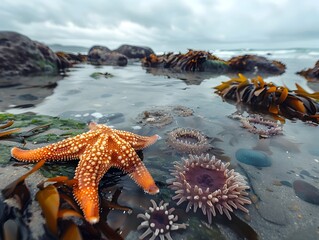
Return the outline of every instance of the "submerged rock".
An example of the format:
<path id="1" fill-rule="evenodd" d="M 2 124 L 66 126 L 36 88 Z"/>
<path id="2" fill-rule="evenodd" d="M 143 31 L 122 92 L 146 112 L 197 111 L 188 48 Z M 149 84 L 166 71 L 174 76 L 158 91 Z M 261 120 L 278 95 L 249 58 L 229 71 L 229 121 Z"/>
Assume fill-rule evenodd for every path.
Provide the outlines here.
<path id="1" fill-rule="evenodd" d="M 296 73 L 304 77 L 309 81 L 319 81 L 319 60 L 314 64 L 316 65 L 312 68 L 309 68 L 298 72 Z"/>
<path id="2" fill-rule="evenodd" d="M 147 57 L 151 54 L 154 54 L 154 52 L 151 48 L 147 47 L 138 46 L 123 44 L 125 45 L 122 45 L 116 49 L 114 51 L 124 55 L 128 58 L 132 58 L 139 59 L 146 57 Z"/>
<path id="3" fill-rule="evenodd" d="M 237 160 L 243 163 L 257 167 L 267 167 L 271 166 L 272 162 L 271 158 L 265 153 L 261 151 L 249 149 L 240 149 L 238 150 L 237 150 L 235 155 Z"/>
<path id="4" fill-rule="evenodd" d="M 309 183 L 306 182 L 302 180 L 295 180 L 293 183 L 293 188 L 295 192 L 296 196 L 297 196 L 301 199 L 309 203 L 319 205 L 319 189 Z"/>
<path id="5" fill-rule="evenodd" d="M 59 61 L 57 57 L 50 48 L 43 44 L 32 40 L 25 36 L 21 34 L 15 32 L 5 31 L 0 31 L 0 76 L 26 75 L 33 74 L 45 73 L 54 74 L 58 74 L 58 63 Z"/>

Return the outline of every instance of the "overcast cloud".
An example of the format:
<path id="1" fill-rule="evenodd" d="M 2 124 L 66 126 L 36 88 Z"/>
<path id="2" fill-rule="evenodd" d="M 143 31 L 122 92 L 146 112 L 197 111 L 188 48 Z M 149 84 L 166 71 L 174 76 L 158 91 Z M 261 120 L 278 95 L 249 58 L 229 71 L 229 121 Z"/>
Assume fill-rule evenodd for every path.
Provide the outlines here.
<path id="1" fill-rule="evenodd" d="M 97 44 L 115 48 L 124 43 L 139 45 L 150 46 L 156 51 L 184 50 L 191 48 L 206 50 L 212 50 L 218 48 L 228 49 L 243 48 L 278 48 L 301 47 L 319 47 L 319 0 L 204 0 L 200 1 L 170 0 L 118 0 L 114 1 L 98 0 L 46 0 L 2 0 L 0 6 L 0 30 L 7 30 L 16 31 L 26 35 L 32 39 L 50 44 L 57 43 L 67 45 L 91 46 Z"/>

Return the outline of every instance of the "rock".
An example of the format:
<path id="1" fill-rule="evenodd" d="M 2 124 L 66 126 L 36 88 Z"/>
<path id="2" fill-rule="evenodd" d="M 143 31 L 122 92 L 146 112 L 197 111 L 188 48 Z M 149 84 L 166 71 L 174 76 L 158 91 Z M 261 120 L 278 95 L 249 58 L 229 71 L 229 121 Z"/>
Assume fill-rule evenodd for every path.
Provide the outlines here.
<path id="1" fill-rule="evenodd" d="M 284 73 L 286 68 L 286 66 L 282 63 L 278 61 L 273 60 L 269 60 L 266 58 L 261 56 L 253 55 L 244 55 L 242 56 L 237 56 L 232 58 L 228 61 L 229 67 L 230 65 L 231 70 L 237 73 L 247 73 L 262 74 L 260 73 L 267 74 L 278 75 Z"/>
<path id="2" fill-rule="evenodd" d="M 189 50 L 186 54 L 178 53 L 179 54 L 170 53 L 159 55 L 152 54 L 148 57 L 142 58 L 142 64 L 144 67 L 159 68 L 170 69 L 175 71 L 198 72 L 224 73 L 229 69 L 227 62 L 215 56 L 208 52 L 204 51 L 197 51 L 189 49 Z"/>
<path id="3" fill-rule="evenodd" d="M 265 153 L 261 151 L 248 149 L 241 149 L 237 150 L 235 155 L 237 160 L 243 163 L 257 167 L 267 167 L 271 166 L 271 158 Z"/>
<path id="4" fill-rule="evenodd" d="M 306 182 L 302 180 L 295 180 L 293 183 L 293 188 L 295 192 L 296 195 L 301 199 L 309 203 L 319 205 L 319 189 L 309 183 Z"/>
<path id="5" fill-rule="evenodd" d="M 121 46 L 113 51 L 120 53 L 124 55 L 128 58 L 132 58 L 139 59 L 150 56 L 150 54 L 154 54 L 154 52 L 151 48 L 147 47 L 138 46 L 130 45 L 125 45 L 121 45 Z"/>
<path id="6" fill-rule="evenodd" d="M 25 36 L 15 32 L 4 31 L 0 31 L 0 76 L 26 75 L 43 73 L 56 74 L 58 73 L 58 57 L 54 54 L 50 48 L 43 44 L 32 40 Z"/>
<path id="7" fill-rule="evenodd" d="M 128 60 L 126 56 L 117 52 L 113 52 L 109 49 L 107 47 L 99 46 L 94 46 L 89 50 L 87 58 L 88 62 L 89 62 L 94 65 L 107 65 L 122 66 L 126 66 L 128 62 Z"/>
<path id="8" fill-rule="evenodd" d="M 316 65 L 312 68 L 308 68 L 308 69 L 297 72 L 297 74 L 298 74 L 304 77 L 309 81 L 319 81 L 319 60 L 314 64 Z"/>
<path id="9" fill-rule="evenodd" d="M 112 51 L 108 48 L 103 46 L 94 46 L 90 48 L 88 52 L 87 59 L 90 62 L 98 62 L 100 60 L 101 56 L 106 55 L 104 54 L 109 53 Z"/>

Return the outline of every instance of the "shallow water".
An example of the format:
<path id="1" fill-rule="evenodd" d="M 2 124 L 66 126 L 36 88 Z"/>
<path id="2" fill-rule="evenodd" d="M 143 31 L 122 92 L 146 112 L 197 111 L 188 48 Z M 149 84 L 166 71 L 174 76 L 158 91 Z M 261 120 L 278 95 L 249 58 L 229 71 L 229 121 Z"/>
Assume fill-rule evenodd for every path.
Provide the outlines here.
<path id="1" fill-rule="evenodd" d="M 236 106 L 225 102 L 215 93 L 213 87 L 230 78 L 226 76 L 203 76 L 192 84 L 181 79 L 149 74 L 137 62 L 125 67 L 96 67 L 89 65 L 79 65 L 70 71 L 68 75 L 59 82 L 52 95 L 46 97 L 44 101 L 32 108 L 22 109 L 9 109 L 8 112 L 19 113 L 30 111 L 40 114 L 76 119 L 84 121 L 92 120 L 106 122 L 118 129 L 125 129 L 143 135 L 158 134 L 163 138 L 154 145 L 144 151 L 144 162 L 161 188 L 161 193 L 155 197 L 146 195 L 126 176 L 122 177 L 116 186 L 124 187 L 120 204 L 127 205 L 137 212 L 131 216 L 116 212 L 110 214 L 109 221 L 113 227 L 126 226 L 123 231 L 127 231 L 127 239 L 134 239 L 144 231 L 136 232 L 137 223 L 133 221 L 137 213 L 143 212 L 150 206 L 149 199 L 163 199 L 175 207 L 180 215 L 180 222 L 186 222 L 190 224 L 188 228 L 172 234 L 174 239 L 190 239 L 200 232 L 205 240 L 212 236 L 229 239 L 248 238 L 252 234 L 247 226 L 251 226 L 261 239 L 297 239 L 307 233 L 310 239 L 318 238 L 319 218 L 318 220 L 319 206 L 308 202 L 297 196 L 291 186 L 295 180 L 304 180 L 319 189 L 319 160 L 318 127 L 298 120 L 291 121 L 287 119 L 283 126 L 283 135 L 262 139 L 240 127 L 240 122 L 227 117 L 236 111 Z M 251 212 L 249 216 L 236 211 L 239 220 L 231 222 L 223 218 L 216 221 L 211 229 L 205 223 L 207 217 L 199 213 L 185 215 L 183 205 L 177 207 L 171 198 L 174 193 L 167 188 L 166 180 L 170 178 L 169 169 L 172 169 L 174 161 L 181 161 L 181 155 L 166 145 L 167 133 L 177 127 L 196 128 L 212 139 L 215 149 L 214 153 L 225 160 L 229 160 L 232 167 L 246 177 L 251 188 L 250 196 L 255 202 L 246 208 Z M 318 52 L 313 50 L 300 50 L 249 51 L 216 51 L 217 55 L 226 59 L 231 56 L 246 53 L 257 53 L 284 62 L 287 67 L 286 73 L 280 76 L 268 77 L 265 81 L 271 81 L 279 85 L 284 85 L 293 90 L 296 82 L 307 90 L 318 89 L 317 85 L 308 85 L 306 80 L 294 73 L 305 68 L 313 67 L 318 58 Z M 193 116 L 186 117 L 174 116 L 174 122 L 161 128 L 139 124 L 137 116 L 147 110 L 152 110 L 155 106 L 164 109 L 176 105 L 181 105 L 195 110 Z M 238 149 L 256 149 L 264 152 L 273 160 L 270 167 L 255 167 L 238 161 L 235 156 Z M 110 73 L 115 77 L 93 79 L 90 75 L 95 72 Z"/>

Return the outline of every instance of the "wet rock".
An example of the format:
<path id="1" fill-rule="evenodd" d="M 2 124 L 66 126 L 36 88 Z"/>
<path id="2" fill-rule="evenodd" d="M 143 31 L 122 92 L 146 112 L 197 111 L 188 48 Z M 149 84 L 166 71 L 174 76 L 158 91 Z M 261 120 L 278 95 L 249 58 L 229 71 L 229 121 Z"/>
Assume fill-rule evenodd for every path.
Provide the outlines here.
<path id="1" fill-rule="evenodd" d="M 22 94 L 24 95 L 20 95 L 19 98 L 19 99 L 29 101 L 37 100 L 39 98 L 31 94 Z"/>
<path id="2" fill-rule="evenodd" d="M 234 71 L 237 73 L 251 73 L 258 74 L 262 73 L 267 74 L 273 74 L 277 75 L 281 74 L 285 72 L 286 66 L 282 63 L 278 61 L 273 60 L 269 60 L 266 58 L 261 56 L 253 55 L 245 55 L 241 56 L 237 56 L 232 58 L 228 61 L 228 63 L 232 71 Z"/>
<path id="3" fill-rule="evenodd" d="M 100 46 L 94 46 L 89 50 L 87 58 L 88 62 L 94 65 L 105 65 L 122 66 L 126 66 L 128 62 L 128 60 L 126 56 L 117 52 L 113 52 L 106 47 Z"/>
<path id="4" fill-rule="evenodd" d="M 312 226 L 306 227 L 302 229 L 298 229 L 292 233 L 291 234 L 289 237 L 285 238 L 285 240 L 293 240 L 310 239 L 319 239 L 319 235 L 318 226 L 314 225 Z"/>
<path id="5" fill-rule="evenodd" d="M 151 48 L 147 47 L 137 46 L 132 45 L 128 45 L 124 44 L 126 45 L 121 45 L 120 47 L 114 50 L 114 51 L 124 55 L 128 58 L 132 58 L 139 59 L 150 56 L 150 54 L 154 54 L 154 52 Z"/>
<path id="6" fill-rule="evenodd" d="M 306 78 L 307 80 L 312 81 L 319 81 L 319 60 L 315 63 L 315 65 L 313 68 L 309 68 L 298 72 L 296 73 Z"/>
<path id="7" fill-rule="evenodd" d="M 148 57 L 142 58 L 142 65 L 145 67 L 160 68 L 169 69 L 177 71 L 196 72 L 224 73 L 229 69 L 228 64 L 224 61 L 215 56 L 208 52 L 204 51 L 199 51 L 189 50 L 186 54 L 178 53 L 179 54 L 170 53 L 159 55 L 152 54 Z"/>
<path id="8" fill-rule="evenodd" d="M 259 212 L 262 216 L 264 218 L 268 221 L 274 223 L 274 224 L 283 226 L 288 224 L 288 222 L 287 217 L 285 213 L 285 209 L 278 200 L 270 199 L 266 199 L 270 202 L 260 202 L 258 205 L 258 210 Z M 269 208 L 271 202 L 271 212 Z"/>
<path id="9" fill-rule="evenodd" d="M 109 48 L 102 46 L 93 46 L 89 51 L 87 57 L 87 61 L 92 64 L 95 65 L 107 65 L 122 66 L 126 66 L 128 61 L 127 57 L 120 53 L 111 51 Z"/>
<path id="10" fill-rule="evenodd" d="M 306 182 L 302 180 L 295 180 L 293 183 L 293 188 L 295 192 L 296 195 L 301 199 L 309 203 L 319 205 L 319 189 L 309 183 Z"/>
<path id="11" fill-rule="evenodd" d="M 58 59 L 51 49 L 45 45 L 41 43 L 34 41 L 23 35 L 15 32 L 5 31 L 0 31 L 0 76 L 26 75 L 43 73 L 56 74 L 58 73 Z"/>
<path id="12" fill-rule="evenodd" d="M 257 167 L 267 167 L 271 166 L 272 162 L 271 158 L 265 153 L 261 151 L 248 149 L 240 149 L 238 150 L 237 150 L 235 155 L 237 160 L 243 163 Z"/>

